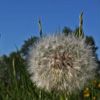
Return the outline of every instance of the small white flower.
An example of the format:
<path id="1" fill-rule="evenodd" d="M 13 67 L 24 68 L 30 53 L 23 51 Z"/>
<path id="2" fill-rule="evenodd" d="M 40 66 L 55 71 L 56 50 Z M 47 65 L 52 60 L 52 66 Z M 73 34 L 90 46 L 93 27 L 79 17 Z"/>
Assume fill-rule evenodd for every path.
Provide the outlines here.
<path id="1" fill-rule="evenodd" d="M 95 74 L 94 73 L 97 65 L 95 59 L 94 55 L 93 57 L 91 46 L 85 44 L 85 38 L 78 38 L 73 35 L 63 36 L 65 35 L 61 34 L 59 35 L 54 35 L 42 38 L 36 45 L 32 50 L 30 54 L 29 62 L 29 66 L 28 70 L 31 75 L 31 80 L 36 83 L 37 86 L 46 90 L 51 91 L 51 90 L 64 91 L 70 92 L 74 91 L 78 89 L 82 89 L 87 80 L 93 78 Z"/>

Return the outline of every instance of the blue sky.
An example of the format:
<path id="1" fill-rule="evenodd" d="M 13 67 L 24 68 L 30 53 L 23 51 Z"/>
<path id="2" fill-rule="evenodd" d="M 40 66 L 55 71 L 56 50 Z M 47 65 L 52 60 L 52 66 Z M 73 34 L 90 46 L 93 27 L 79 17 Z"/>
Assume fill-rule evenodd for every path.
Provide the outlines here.
<path id="1" fill-rule="evenodd" d="M 0 0 L 0 32 L 1 36 L 0 41 L 0 55 L 4 54 L 8 54 L 16 49 L 15 44 L 19 49 L 25 40 L 31 36 L 39 36 L 38 27 L 38 18 L 41 17 L 42 21 L 43 28 L 43 32 L 47 34 L 49 33 L 53 33 L 59 31 L 59 29 L 61 29 L 65 26 L 67 26 L 73 29 L 74 29 L 78 26 L 79 22 L 79 15 L 82 10 L 84 13 L 84 17 L 83 15 L 84 21 L 83 27 L 86 35 L 90 35 L 94 37 L 96 44 L 99 48 L 97 52 L 99 55 L 100 58 L 100 0 Z"/>

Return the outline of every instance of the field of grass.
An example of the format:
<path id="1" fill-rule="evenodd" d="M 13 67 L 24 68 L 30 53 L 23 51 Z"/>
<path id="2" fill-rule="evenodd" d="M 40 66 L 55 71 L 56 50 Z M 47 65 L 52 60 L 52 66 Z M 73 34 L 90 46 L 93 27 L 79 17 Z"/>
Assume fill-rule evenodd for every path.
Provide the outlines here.
<path id="1" fill-rule="evenodd" d="M 79 92 L 71 94 L 71 95 L 66 96 L 68 98 L 66 99 L 65 99 L 65 94 L 67 93 L 61 93 L 52 91 L 51 93 L 43 91 L 44 90 L 39 89 L 35 86 L 36 85 L 32 83 L 29 77 L 30 77 L 28 73 L 27 72 L 26 64 L 24 60 L 20 58 L 18 58 L 15 54 L 12 58 L 8 59 L 6 59 L 6 62 L 11 62 L 7 64 L 7 65 L 9 69 L 5 74 L 5 79 L 0 80 L 0 100 L 65 100 L 69 99 L 67 100 L 100 100 L 100 79 L 98 78 L 95 79 L 90 81 L 88 86 L 85 86 L 83 90 Z"/>

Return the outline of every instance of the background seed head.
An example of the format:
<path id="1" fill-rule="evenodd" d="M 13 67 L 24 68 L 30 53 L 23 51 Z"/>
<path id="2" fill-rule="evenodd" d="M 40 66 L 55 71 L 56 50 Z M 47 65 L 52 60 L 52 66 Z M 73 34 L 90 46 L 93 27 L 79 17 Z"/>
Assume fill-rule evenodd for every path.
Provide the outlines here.
<path id="1" fill-rule="evenodd" d="M 85 40 L 85 38 L 78 38 L 71 34 L 72 35 L 65 36 L 62 34 L 58 35 L 53 35 L 42 38 L 36 45 L 36 46 L 32 48 L 31 53 L 30 51 L 29 59 L 28 64 L 29 62 L 29 66 L 28 70 L 31 75 L 31 80 L 39 87 L 49 91 L 53 90 L 60 91 L 65 91 L 70 92 L 82 89 L 84 85 L 87 81 L 88 80 L 94 77 L 97 64 L 96 63 L 94 55 L 93 57 L 92 47 L 88 45 L 86 45 Z"/>

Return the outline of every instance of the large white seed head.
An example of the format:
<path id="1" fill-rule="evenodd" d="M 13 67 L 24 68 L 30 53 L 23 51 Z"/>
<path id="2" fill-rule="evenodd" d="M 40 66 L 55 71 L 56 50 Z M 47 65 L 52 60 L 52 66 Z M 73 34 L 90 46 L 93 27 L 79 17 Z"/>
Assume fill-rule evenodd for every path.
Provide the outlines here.
<path id="1" fill-rule="evenodd" d="M 54 35 L 42 38 L 31 51 L 29 58 L 29 66 L 28 70 L 31 75 L 31 80 L 39 87 L 49 91 L 53 90 L 62 91 L 72 92 L 73 91 L 82 89 L 87 80 L 93 78 L 95 74 L 94 75 L 95 71 L 97 65 L 91 49 L 92 47 L 88 45 L 86 45 L 85 40 L 85 38 L 77 38 L 73 35 L 63 36 L 65 35 L 62 34 L 58 35 Z"/>

